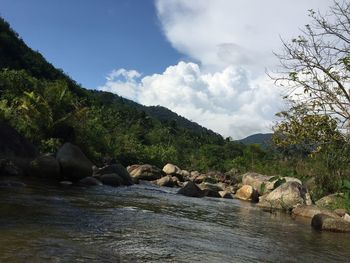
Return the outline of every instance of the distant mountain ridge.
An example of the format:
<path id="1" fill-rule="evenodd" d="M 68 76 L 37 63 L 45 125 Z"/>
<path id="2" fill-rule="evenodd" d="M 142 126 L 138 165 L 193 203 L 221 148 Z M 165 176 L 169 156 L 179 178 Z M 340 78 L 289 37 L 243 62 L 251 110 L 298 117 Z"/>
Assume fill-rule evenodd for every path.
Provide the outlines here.
<path id="1" fill-rule="evenodd" d="M 264 134 L 262 133 L 257 133 L 259 134 L 254 134 L 247 137 L 243 139 L 239 140 L 236 141 L 246 145 L 254 144 L 258 144 L 265 148 L 271 144 L 272 136 L 274 134 L 270 133 L 266 133 Z"/>

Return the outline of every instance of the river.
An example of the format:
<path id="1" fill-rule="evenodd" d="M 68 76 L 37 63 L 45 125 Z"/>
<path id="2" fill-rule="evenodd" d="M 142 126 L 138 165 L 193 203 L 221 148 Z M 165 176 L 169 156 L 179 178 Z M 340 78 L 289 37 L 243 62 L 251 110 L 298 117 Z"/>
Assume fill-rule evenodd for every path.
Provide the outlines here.
<path id="1" fill-rule="evenodd" d="M 199 199 L 181 196 L 176 194 L 177 189 L 161 188 L 146 184 L 115 188 L 106 186 L 91 188 L 57 186 L 31 181 L 23 188 L 0 188 L 0 262 L 323 262 L 350 262 L 350 234 L 319 232 L 312 230 L 309 220 L 295 219 L 286 214 L 265 212 L 253 204 L 236 200 L 213 198 L 203 198 Z"/>

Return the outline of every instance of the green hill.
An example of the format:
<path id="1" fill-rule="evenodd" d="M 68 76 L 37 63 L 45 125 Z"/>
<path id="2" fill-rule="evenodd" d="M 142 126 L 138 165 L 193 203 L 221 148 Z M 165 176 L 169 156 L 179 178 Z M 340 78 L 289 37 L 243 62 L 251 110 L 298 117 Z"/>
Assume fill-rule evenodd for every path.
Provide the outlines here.
<path id="1" fill-rule="evenodd" d="M 37 146 L 43 152 L 54 152 L 64 142 L 69 141 L 79 145 L 96 164 L 100 163 L 106 156 L 115 158 L 125 165 L 136 163 L 151 163 L 161 166 L 168 162 L 176 163 L 183 168 L 205 170 L 229 170 L 232 160 L 242 155 L 244 146 L 238 143 L 226 140 L 214 132 L 186 119 L 161 106 L 147 107 L 114 94 L 100 91 L 84 89 L 62 71 L 57 69 L 44 59 L 42 55 L 28 47 L 6 21 L 0 18 L 0 118 L 8 123 Z"/>

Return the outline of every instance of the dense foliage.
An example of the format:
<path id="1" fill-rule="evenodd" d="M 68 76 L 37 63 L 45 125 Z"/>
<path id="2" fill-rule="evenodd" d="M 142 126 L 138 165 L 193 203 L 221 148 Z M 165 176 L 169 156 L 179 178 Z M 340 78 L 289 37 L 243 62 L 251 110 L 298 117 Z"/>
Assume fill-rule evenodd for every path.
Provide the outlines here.
<path id="1" fill-rule="evenodd" d="M 99 164 L 107 156 L 115 158 L 125 165 L 137 163 L 151 163 L 161 167 L 168 162 L 174 163 L 183 168 L 205 171 L 214 169 L 224 171 L 231 169 L 235 160 L 241 160 L 248 150 L 246 146 L 221 137 L 221 136 L 162 107 L 146 107 L 131 101 L 110 93 L 83 89 L 61 71 L 56 69 L 50 64 L 38 53 L 28 48 L 25 44 L 4 20 L 0 20 L 0 118 L 8 122 L 21 133 L 32 141 L 43 152 L 55 152 L 63 142 L 70 141 L 79 145 L 95 163 Z M 256 151 L 260 152 L 260 148 L 256 146 Z"/>

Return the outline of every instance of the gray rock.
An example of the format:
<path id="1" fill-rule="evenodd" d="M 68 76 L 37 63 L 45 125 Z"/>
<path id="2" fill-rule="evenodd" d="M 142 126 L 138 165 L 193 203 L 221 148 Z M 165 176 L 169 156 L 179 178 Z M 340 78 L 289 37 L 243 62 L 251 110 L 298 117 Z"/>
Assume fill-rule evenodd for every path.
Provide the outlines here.
<path id="1" fill-rule="evenodd" d="M 70 143 L 66 143 L 58 150 L 56 158 L 61 166 L 62 175 L 72 181 L 78 181 L 84 178 L 92 175 L 92 168 L 93 164 L 91 162 L 78 147 Z"/>
<path id="2" fill-rule="evenodd" d="M 341 193 L 337 193 L 333 194 L 326 196 L 323 197 L 314 203 L 317 205 L 317 206 L 327 208 L 333 208 L 333 210 L 342 199 L 343 201 L 344 195 Z"/>
<path id="3" fill-rule="evenodd" d="M 201 183 L 199 186 L 200 189 L 206 192 L 206 196 L 213 197 L 221 197 L 221 194 L 220 196 L 219 192 L 224 190 L 219 186 L 215 184 L 207 183 Z"/>
<path id="4" fill-rule="evenodd" d="M 339 218 L 339 216 L 335 213 L 329 210 L 315 206 L 316 205 L 301 205 L 296 207 L 292 210 L 292 214 L 296 216 L 300 216 L 309 218 L 313 218 L 315 215 L 320 214 L 324 214 L 330 216 L 330 217 Z"/>
<path id="5" fill-rule="evenodd" d="M 79 184 L 85 186 L 98 186 L 102 185 L 102 183 L 94 177 L 91 176 L 89 177 L 84 178 L 79 181 Z"/>
<path id="6" fill-rule="evenodd" d="M 194 182 L 190 181 L 186 183 L 184 187 L 179 190 L 178 193 L 179 194 L 190 197 L 204 197 L 206 194 L 206 192 L 200 189 Z"/>
<path id="7" fill-rule="evenodd" d="M 101 176 L 105 174 L 111 174 L 113 173 L 119 175 L 123 180 L 123 185 L 127 185 L 128 186 L 133 184 L 133 181 L 129 173 L 126 169 L 125 167 L 120 164 L 114 164 L 110 165 L 107 165 L 101 168 L 94 168 L 94 176 Z"/>
<path id="8" fill-rule="evenodd" d="M 350 223 L 345 220 L 341 218 L 334 218 L 324 214 L 316 214 L 312 219 L 311 225 L 314 229 L 323 231 L 344 232 L 350 232 Z"/>
<path id="9" fill-rule="evenodd" d="M 289 211 L 290 210 L 298 205 L 304 204 L 306 203 L 305 198 L 306 193 L 306 189 L 302 187 L 302 185 L 297 182 L 287 182 L 281 185 L 271 192 L 261 197 L 259 201 L 258 206 L 276 209 L 281 209 Z"/>
<path id="10" fill-rule="evenodd" d="M 124 180 L 117 174 L 114 173 L 110 174 L 105 174 L 99 177 L 98 177 L 103 184 L 106 185 L 117 187 L 118 186 L 122 186 L 124 184 Z"/>
<path id="11" fill-rule="evenodd" d="M 33 160 L 29 165 L 28 169 L 27 174 L 34 177 L 37 177 L 49 179 L 53 179 L 57 180 L 61 178 L 62 177 L 60 171 L 60 166 L 56 158 L 50 155 L 43 155 Z"/>
<path id="12" fill-rule="evenodd" d="M 159 179 L 166 174 L 159 168 L 155 166 L 147 164 L 143 164 L 145 165 L 134 165 L 127 167 L 127 170 L 132 178 L 134 182 L 139 182 L 137 181 L 141 180 L 151 181 Z"/>
<path id="13" fill-rule="evenodd" d="M 174 186 L 174 182 L 171 176 L 170 175 L 166 175 L 168 176 L 165 176 L 157 180 L 156 179 L 156 184 L 159 186 L 168 187 L 172 187 Z"/>

